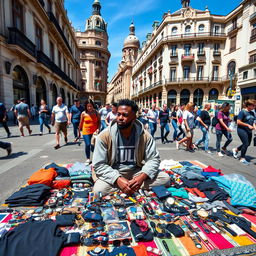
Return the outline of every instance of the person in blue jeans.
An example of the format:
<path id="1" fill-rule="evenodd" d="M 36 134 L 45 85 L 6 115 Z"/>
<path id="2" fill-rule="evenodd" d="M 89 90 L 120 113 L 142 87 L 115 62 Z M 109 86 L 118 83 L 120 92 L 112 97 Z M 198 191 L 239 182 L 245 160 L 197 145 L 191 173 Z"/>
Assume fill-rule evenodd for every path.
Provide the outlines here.
<path id="1" fill-rule="evenodd" d="M 178 125 L 177 121 L 178 122 L 177 112 L 179 108 L 178 105 L 175 105 L 173 108 L 173 110 L 171 114 L 172 125 L 174 129 L 173 136 L 173 141 L 177 140 L 178 130 L 179 130 Z"/>
<path id="2" fill-rule="evenodd" d="M 80 122 L 81 115 L 84 110 L 84 107 L 83 107 L 78 99 L 76 99 L 74 100 L 74 104 L 70 109 L 70 119 L 72 123 L 73 127 L 73 131 L 74 137 L 75 138 L 74 142 L 77 142 L 79 138 L 78 133 L 79 126 Z"/>
<path id="3" fill-rule="evenodd" d="M 149 121 L 149 124 L 150 132 L 153 138 L 154 138 L 154 135 L 157 129 L 157 123 L 158 115 L 158 111 L 156 109 L 156 104 L 153 104 L 152 107 L 152 109 L 150 109 L 147 116 Z"/>
<path id="4" fill-rule="evenodd" d="M 169 123 L 169 109 L 168 109 L 166 104 L 163 105 L 163 110 L 160 110 L 159 112 L 159 116 L 158 118 L 161 130 L 161 138 L 162 144 L 168 143 L 169 141 L 167 137 L 170 132 Z M 166 132 L 164 135 L 164 130 L 166 130 Z"/>
<path id="5" fill-rule="evenodd" d="M 39 108 L 39 115 L 40 131 L 40 136 L 44 135 L 43 134 L 43 125 L 44 125 L 48 128 L 48 132 L 51 133 L 51 129 L 49 125 L 50 113 L 50 111 L 47 105 L 46 106 L 46 102 L 42 99 L 41 102 L 41 104 Z"/>
<path id="6" fill-rule="evenodd" d="M 106 107 L 104 107 L 99 110 L 99 114 L 101 118 L 101 131 L 105 129 L 106 127 L 107 129 L 107 125 L 105 120 L 108 114 L 108 113 L 112 111 L 111 108 L 110 104 L 108 103 L 104 106 Z"/>
<path id="7" fill-rule="evenodd" d="M 211 152 L 209 149 L 209 128 L 211 124 L 211 118 L 209 114 L 209 110 L 211 109 L 211 104 L 206 103 L 204 109 L 199 113 L 201 114 L 197 117 L 198 123 L 199 121 L 199 126 L 203 134 L 203 135 L 195 144 L 196 147 L 198 147 L 203 141 L 204 143 L 205 152 L 211 154 Z"/>

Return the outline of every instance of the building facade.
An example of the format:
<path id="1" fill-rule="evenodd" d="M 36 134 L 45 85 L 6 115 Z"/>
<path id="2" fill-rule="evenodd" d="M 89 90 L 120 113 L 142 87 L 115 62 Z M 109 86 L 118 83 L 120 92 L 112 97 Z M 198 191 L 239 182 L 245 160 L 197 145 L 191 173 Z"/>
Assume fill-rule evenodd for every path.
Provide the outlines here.
<path id="1" fill-rule="evenodd" d="M 209 101 L 219 103 L 225 101 L 229 101 L 232 106 L 232 111 L 236 113 L 241 109 L 242 100 L 249 97 L 254 99 L 256 79 L 255 70 L 256 29 L 255 14 L 256 9 L 255 4 L 255 0 L 245 0 L 234 10 L 225 16 L 211 14 L 207 7 L 205 10 L 198 10 L 191 7 L 189 0 L 183 0 L 181 9 L 173 13 L 164 13 L 162 22 L 154 22 L 152 33 L 147 33 L 147 40 L 142 43 L 142 47 L 132 69 L 132 78 L 129 86 L 131 93 L 131 98 L 135 100 L 141 107 L 149 107 L 154 103 L 160 106 L 165 103 L 171 105 L 186 103 L 191 101 L 200 106 Z"/>
<path id="2" fill-rule="evenodd" d="M 86 21 L 85 32 L 76 31 L 75 35 L 79 49 L 79 55 L 81 72 L 82 78 L 81 77 L 82 90 L 80 93 L 80 97 L 83 101 L 88 99 L 92 99 L 98 106 L 105 104 L 106 98 L 108 74 L 108 64 L 110 56 L 110 52 L 108 50 L 108 42 L 107 25 L 101 15 L 101 5 L 99 0 L 94 0 L 92 16 Z"/>
<path id="3" fill-rule="evenodd" d="M 107 98 L 107 103 L 116 102 L 125 98 L 130 98 L 131 93 L 132 81 L 131 76 L 132 78 L 132 72 L 133 66 L 138 56 L 138 51 L 140 47 L 140 43 L 138 39 L 135 34 L 135 27 L 133 23 L 129 26 L 130 33 L 124 41 L 122 52 L 122 59 L 119 65 L 118 70 L 108 85 Z"/>
<path id="4" fill-rule="evenodd" d="M 20 98 L 25 97 L 29 104 L 39 105 L 41 98 L 45 100 L 50 107 L 55 104 L 57 96 L 61 96 L 67 105 L 71 105 L 73 100 L 77 96 L 80 89 L 80 73 L 78 59 L 78 48 L 74 32 L 68 19 L 63 0 L 8 0 L 0 1 L 0 101 L 5 103 L 8 109 Z"/>

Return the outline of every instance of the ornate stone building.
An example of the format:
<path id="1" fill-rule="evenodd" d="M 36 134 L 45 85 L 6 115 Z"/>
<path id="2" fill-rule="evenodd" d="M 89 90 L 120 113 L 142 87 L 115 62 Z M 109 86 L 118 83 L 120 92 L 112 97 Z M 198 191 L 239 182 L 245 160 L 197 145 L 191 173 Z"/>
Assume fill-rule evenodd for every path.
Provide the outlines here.
<path id="1" fill-rule="evenodd" d="M 80 64 L 82 79 L 81 77 L 82 90 L 80 96 L 82 100 L 91 99 L 99 105 L 105 104 L 107 88 L 108 73 L 108 64 L 110 56 L 110 52 L 108 50 L 108 42 L 107 25 L 102 16 L 101 15 L 101 5 L 99 0 L 94 0 L 92 16 L 86 21 L 86 27 L 84 32 L 76 31 L 75 35 L 79 49 L 80 60 Z"/>
<path id="2" fill-rule="evenodd" d="M 130 98 L 131 91 L 131 87 L 133 86 L 131 77 L 132 75 L 132 69 L 134 64 L 137 59 L 138 55 L 138 51 L 140 47 L 140 43 L 138 38 L 136 37 L 135 32 L 135 27 L 133 23 L 130 26 L 130 32 L 126 39 L 124 41 L 124 45 L 122 51 L 122 59 L 119 65 L 117 73 L 114 76 L 111 81 L 108 85 L 108 89 L 107 102 L 112 102 L 117 101 L 121 99 L 128 98 Z"/>
<path id="3" fill-rule="evenodd" d="M 10 108 L 16 100 L 22 97 L 26 98 L 29 104 L 39 105 L 41 99 L 45 99 L 50 107 L 55 104 L 57 96 L 62 96 L 66 104 L 70 105 L 79 92 L 80 79 L 80 73 L 78 61 L 78 49 L 74 33 L 67 16 L 63 0 L 15 0 L 9 1 L 5 0 L 0 2 L 0 101 L 5 103 L 6 107 Z"/>

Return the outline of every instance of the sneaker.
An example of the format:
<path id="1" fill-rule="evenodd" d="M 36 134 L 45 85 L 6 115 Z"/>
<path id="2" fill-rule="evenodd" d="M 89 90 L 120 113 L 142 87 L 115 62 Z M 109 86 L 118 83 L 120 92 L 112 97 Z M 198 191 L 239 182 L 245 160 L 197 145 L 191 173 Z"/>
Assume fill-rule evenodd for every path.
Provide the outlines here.
<path id="1" fill-rule="evenodd" d="M 54 150 L 55 148 L 56 150 L 60 148 L 60 145 L 58 144 L 54 146 Z"/>
<path id="2" fill-rule="evenodd" d="M 223 153 L 227 155 L 228 157 L 230 154 L 230 153 L 226 148 L 225 150 L 222 146 L 222 149 Z"/>
<path id="3" fill-rule="evenodd" d="M 198 145 L 197 144 L 193 144 L 193 149 L 198 149 Z"/>
<path id="4" fill-rule="evenodd" d="M 224 157 L 224 155 L 220 152 L 219 152 L 216 154 L 220 157 Z"/>
<path id="5" fill-rule="evenodd" d="M 90 162 L 90 159 L 88 159 L 84 162 L 87 164 L 91 163 Z"/>
<path id="6" fill-rule="evenodd" d="M 237 153 L 236 148 L 234 148 L 232 149 L 233 155 L 233 156 L 236 160 L 238 157 L 238 151 Z"/>
<path id="7" fill-rule="evenodd" d="M 176 141 L 176 149 L 179 150 L 179 143 L 180 142 Z"/>
<path id="8" fill-rule="evenodd" d="M 209 150 L 204 151 L 208 154 L 212 154 L 213 153 Z"/>
<path id="9" fill-rule="evenodd" d="M 250 163 L 244 159 L 243 159 L 239 161 L 241 162 L 241 163 L 245 165 L 249 165 Z"/>
<path id="10" fill-rule="evenodd" d="M 51 132 L 51 128 L 50 127 L 48 131 L 50 135 Z"/>
<path id="11" fill-rule="evenodd" d="M 10 138 L 12 134 L 10 133 L 6 136 L 9 138 Z"/>
<path id="12" fill-rule="evenodd" d="M 7 152 L 7 156 L 11 156 L 10 155 L 12 152 L 12 146 L 11 143 L 7 149 L 6 148 Z"/>
<path id="13" fill-rule="evenodd" d="M 42 136 L 44 134 L 41 132 L 40 131 L 39 136 Z"/>

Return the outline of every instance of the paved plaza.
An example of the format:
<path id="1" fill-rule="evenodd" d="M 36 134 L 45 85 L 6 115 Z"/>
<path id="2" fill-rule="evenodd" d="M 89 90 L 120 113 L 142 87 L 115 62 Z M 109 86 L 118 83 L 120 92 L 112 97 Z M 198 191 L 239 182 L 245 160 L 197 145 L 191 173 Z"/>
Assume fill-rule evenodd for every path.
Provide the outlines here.
<path id="1" fill-rule="evenodd" d="M 84 150 L 84 145 L 83 140 L 77 143 L 73 143 L 72 127 L 69 128 L 69 143 L 56 150 L 53 147 L 55 144 L 54 134 L 46 134 L 42 136 L 39 136 L 39 125 L 32 125 L 33 132 L 32 136 L 26 136 L 23 138 L 19 136 L 18 127 L 10 127 L 13 137 L 7 139 L 4 129 L 0 127 L 0 140 L 5 141 L 13 142 L 13 152 L 10 157 L 6 157 L 6 151 L 1 149 L 0 154 L 0 204 L 12 193 L 25 184 L 29 176 L 41 167 L 48 163 L 55 162 L 59 164 L 69 163 L 73 163 L 77 161 L 81 162 L 85 161 Z M 201 148 L 194 153 L 186 152 L 182 146 L 180 150 L 176 150 L 175 143 L 162 144 L 160 138 L 160 129 L 158 128 L 156 135 L 157 147 L 161 155 L 161 159 L 188 160 L 197 160 L 207 165 L 211 165 L 224 171 L 224 174 L 238 173 L 243 175 L 255 185 L 256 185 L 256 148 L 252 146 L 249 147 L 247 155 L 250 162 L 250 166 L 245 166 L 231 156 L 225 156 L 221 158 L 216 155 L 215 148 L 215 134 L 211 134 L 210 147 L 213 151 L 213 154 L 206 154 Z M 230 147 L 230 151 L 234 147 L 240 145 L 240 141 L 235 132 L 233 134 L 233 141 Z M 195 139 L 200 137 L 201 133 L 200 129 L 195 129 Z M 170 134 L 168 139 L 171 139 L 173 129 Z M 62 146 L 65 140 L 62 137 Z"/>

